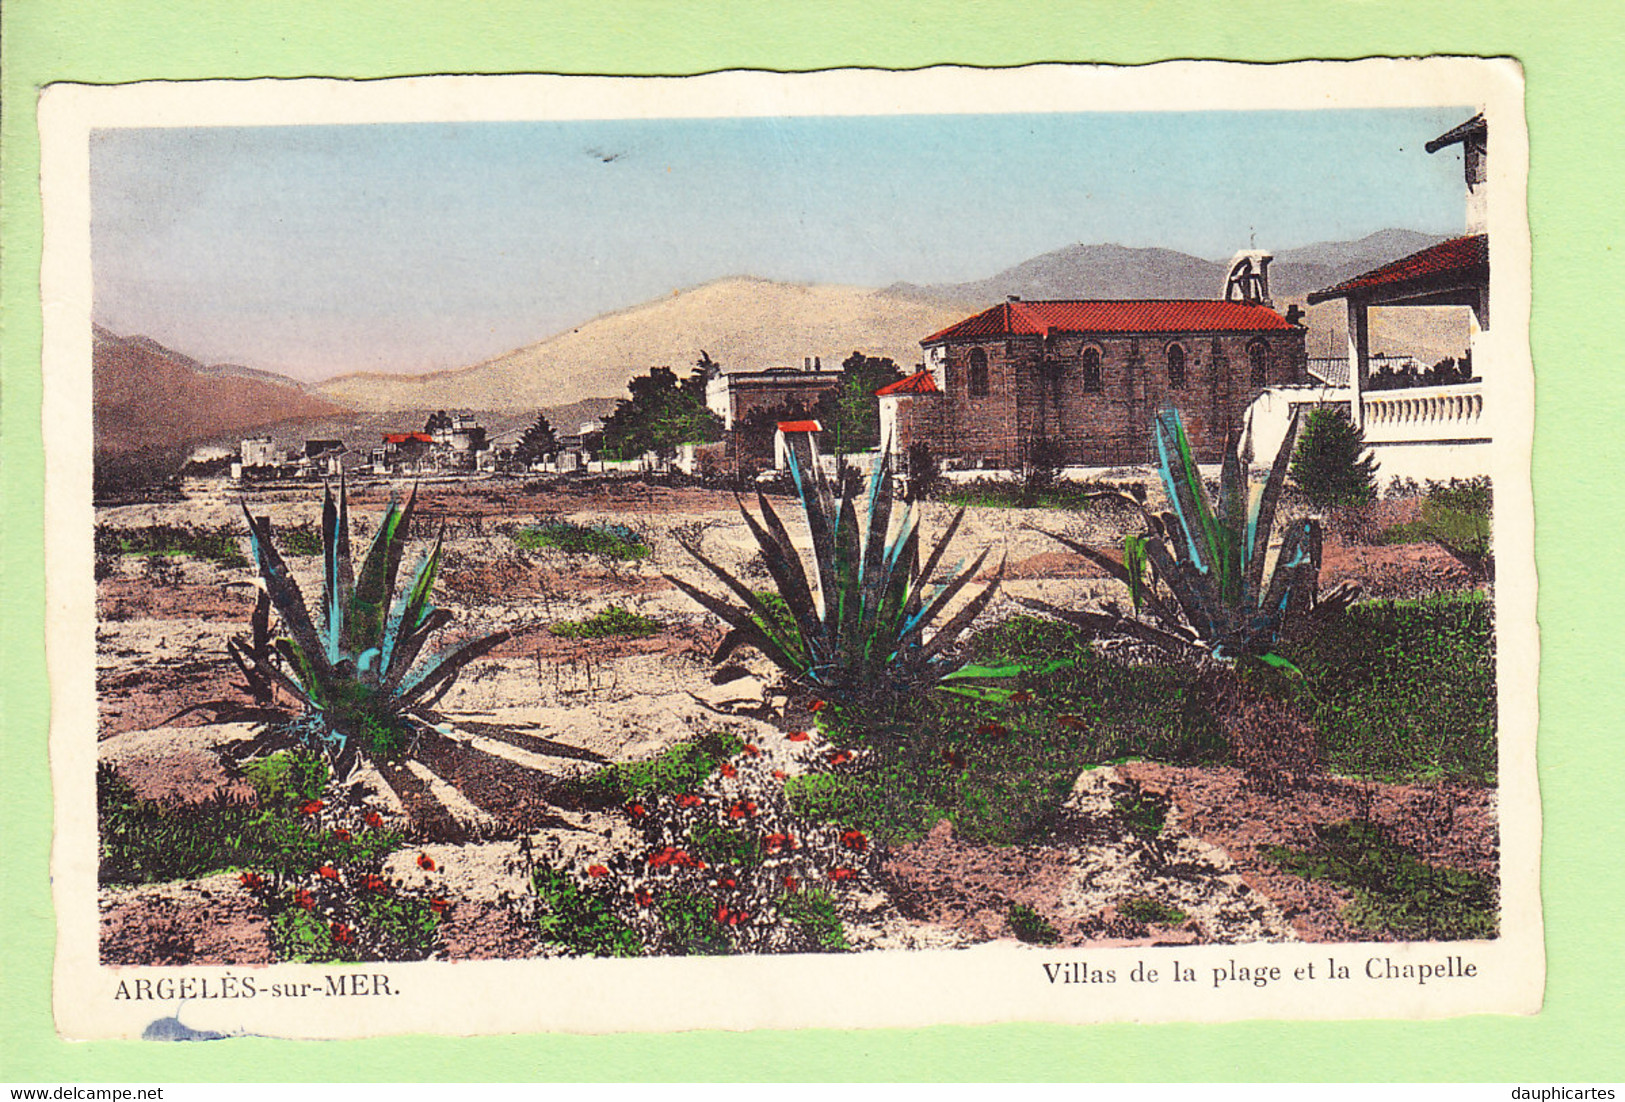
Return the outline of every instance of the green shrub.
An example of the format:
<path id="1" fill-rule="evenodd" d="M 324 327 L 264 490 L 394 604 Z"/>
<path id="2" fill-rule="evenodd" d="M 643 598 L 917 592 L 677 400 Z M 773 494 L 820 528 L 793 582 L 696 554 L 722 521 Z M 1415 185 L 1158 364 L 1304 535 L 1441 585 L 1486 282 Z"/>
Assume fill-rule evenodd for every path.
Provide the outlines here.
<path id="1" fill-rule="evenodd" d="M 1050 668 L 1021 675 L 1014 690 L 995 701 L 940 692 L 854 706 L 833 704 L 819 715 L 826 734 L 840 744 L 868 746 L 874 751 L 849 770 L 790 777 L 784 792 L 797 814 L 816 820 L 849 823 L 891 843 L 916 839 L 945 817 L 967 839 L 1007 844 L 1025 841 L 1045 828 L 1083 769 L 1110 761 L 1146 757 L 1191 763 L 1223 761 L 1225 748 L 1194 671 L 1176 665 L 1124 667 L 1099 658 L 1079 630 L 1048 620 L 1016 616 L 975 636 L 968 650 L 978 665 Z"/>
<path id="2" fill-rule="evenodd" d="M 570 554 L 589 554 L 624 560 L 641 560 L 650 556 L 651 550 L 641 535 L 629 527 L 617 524 L 584 525 L 562 520 L 551 520 L 519 529 L 512 538 L 519 547 L 526 550 L 554 549 Z"/>
<path id="3" fill-rule="evenodd" d="M 802 929 L 817 952 L 847 952 L 850 946 L 833 900 L 827 893 L 816 889 L 782 896 L 777 902 L 779 915 Z"/>
<path id="4" fill-rule="evenodd" d="M 537 897 L 537 927 L 542 940 L 576 954 L 615 957 L 636 957 L 642 954 L 642 943 L 636 932 L 616 915 L 610 901 L 580 885 L 568 875 L 544 864 L 532 872 L 532 885 Z"/>
<path id="5" fill-rule="evenodd" d="M 1139 897 L 1117 904 L 1117 912 L 1124 917 L 1151 925 L 1176 926 L 1186 921 L 1188 916 L 1184 911 L 1149 897 Z"/>
<path id="6" fill-rule="evenodd" d="M 720 763 L 741 750 L 744 742 L 730 732 L 715 729 L 696 739 L 675 744 L 651 760 L 620 763 L 603 767 L 581 778 L 564 783 L 555 799 L 569 805 L 596 807 L 618 806 L 636 798 L 646 798 L 692 792 L 715 771 Z"/>
<path id="7" fill-rule="evenodd" d="M 1316 408 L 1309 413 L 1291 462 L 1290 475 L 1311 504 L 1318 508 L 1369 504 L 1376 499 L 1376 461 L 1366 448 L 1362 432 L 1339 410 Z"/>
<path id="8" fill-rule="evenodd" d="M 1497 773 L 1496 743 L 1497 701 L 1492 603 L 1480 592 L 1357 604 L 1310 636 L 1288 642 L 1283 651 L 1305 671 L 1287 689 L 1316 726 L 1326 766 L 1337 772 L 1397 781 L 1456 777 L 1494 784 Z"/>
<path id="9" fill-rule="evenodd" d="M 1012 904 L 1006 917 L 1012 931 L 1018 939 L 1026 943 L 1046 945 L 1053 944 L 1059 941 L 1059 934 L 1052 924 L 1032 908 L 1023 904 Z"/>
<path id="10" fill-rule="evenodd" d="M 384 959 L 402 960 L 423 959 L 434 949 L 439 918 L 427 900 L 397 893 L 361 893 L 346 901 L 343 911 L 346 924 L 359 935 L 344 942 L 335 937 L 332 917 L 325 911 L 298 905 L 291 890 L 272 895 L 267 901 L 274 949 L 278 960 L 307 963 L 351 963 L 379 957 L 378 949 L 384 949 Z"/>
<path id="11" fill-rule="evenodd" d="M 306 524 L 284 530 L 281 534 L 284 554 L 300 557 L 313 557 L 323 554 L 324 549 L 321 534 L 315 527 Z"/>
<path id="12" fill-rule="evenodd" d="M 1166 808 L 1163 802 L 1154 799 L 1137 790 L 1132 793 L 1112 799 L 1112 806 L 1134 833 L 1142 838 L 1153 839 L 1160 835 L 1166 821 Z"/>
<path id="13" fill-rule="evenodd" d="M 154 524 L 135 528 L 122 528 L 105 525 L 96 525 L 96 549 L 98 553 L 114 553 L 132 556 L 169 556 L 184 555 L 215 562 L 227 568 L 247 567 L 249 563 L 240 546 L 237 533 L 227 524 L 213 528 L 191 525 Z"/>
<path id="14" fill-rule="evenodd" d="M 704 896 L 682 892 L 673 892 L 662 896 L 659 902 L 659 913 L 664 927 L 666 947 L 676 955 L 728 955 L 733 951 L 724 928 L 715 918 L 716 904 Z"/>
<path id="15" fill-rule="evenodd" d="M 305 876 L 322 864 L 374 864 L 404 844 L 400 831 L 385 829 L 355 831 L 347 841 L 302 821 L 288 809 L 294 786 L 270 787 L 272 806 L 259 808 L 219 799 L 200 805 L 173 808 L 137 799 L 132 787 L 104 763 L 97 772 L 100 867 L 99 878 L 102 883 L 159 883 L 247 869 L 266 869 L 279 878 Z"/>
<path id="16" fill-rule="evenodd" d="M 1300 852 L 1278 846 L 1262 847 L 1263 855 L 1284 869 L 1307 879 L 1322 879 L 1352 890 L 1356 899 L 1341 912 L 1344 920 L 1360 930 L 1394 935 L 1409 940 L 1463 940 L 1495 937 L 1498 922 L 1495 884 L 1490 879 L 1462 870 L 1428 864 L 1388 840 L 1377 825 L 1361 820 L 1346 820 L 1316 827 L 1317 847 Z"/>
<path id="17" fill-rule="evenodd" d="M 1452 480 L 1448 483 L 1429 483 L 1419 519 L 1388 528 L 1382 535 L 1382 542 L 1390 544 L 1436 541 L 1457 554 L 1482 558 L 1488 555 L 1491 547 L 1493 505 L 1491 484 L 1487 476 L 1468 480 Z"/>
<path id="18" fill-rule="evenodd" d="M 661 621 L 623 608 L 618 605 L 613 605 L 581 621 L 565 621 L 549 626 L 550 633 L 563 638 L 582 639 L 596 639 L 610 637 L 643 638 L 657 634 L 665 628 Z"/>

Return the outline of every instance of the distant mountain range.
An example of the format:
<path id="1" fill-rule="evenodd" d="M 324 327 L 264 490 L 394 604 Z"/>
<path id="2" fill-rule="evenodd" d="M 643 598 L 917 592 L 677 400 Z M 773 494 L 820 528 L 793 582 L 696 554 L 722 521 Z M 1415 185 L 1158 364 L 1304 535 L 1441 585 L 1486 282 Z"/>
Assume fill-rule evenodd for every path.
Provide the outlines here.
<path id="1" fill-rule="evenodd" d="M 885 288 L 886 294 L 929 301 L 992 304 L 1014 295 L 1029 299 L 1218 298 L 1223 292 L 1228 262 L 1206 260 L 1163 248 L 1132 248 L 1111 244 L 1074 245 L 1037 256 L 985 279 L 969 282 L 925 285 L 898 283 Z M 1431 245 L 1446 238 L 1407 230 L 1386 229 L 1356 241 L 1320 243 L 1280 252 L 1270 267 L 1272 295 L 1279 300 L 1297 298 Z"/>
<path id="2" fill-rule="evenodd" d="M 289 422 L 286 433 L 363 440 L 384 425 L 413 427 L 437 408 L 486 412 L 494 429 L 524 423 L 545 410 L 561 432 L 612 407 L 631 377 L 659 364 L 685 370 L 705 351 L 727 371 L 796 365 L 814 357 L 830 368 L 854 351 L 890 357 L 907 370 L 920 360 L 919 339 L 1013 294 L 1026 298 L 1219 298 L 1227 265 L 1166 249 L 1075 244 L 1031 259 L 981 281 L 933 285 L 895 284 L 884 289 L 783 283 L 749 277 L 724 278 L 593 319 L 549 338 L 473 366 L 423 375 L 353 374 L 305 385 L 273 373 L 232 365 L 205 365 L 143 336 L 122 337 L 97 328 L 94 357 L 97 453 L 118 454 L 204 441 L 230 441 L 233 435 Z M 1391 228 L 1352 242 L 1328 242 L 1282 251 L 1271 267 L 1272 292 L 1280 310 L 1304 295 L 1442 240 L 1439 236 Z M 1442 321 L 1440 310 L 1380 311 L 1373 319 L 1372 351 L 1403 351 L 1432 362 L 1465 348 L 1464 325 Z M 1309 355 L 1345 355 L 1343 305 L 1334 301 L 1309 310 Z"/>
<path id="3" fill-rule="evenodd" d="M 115 453 L 170 447 L 187 441 L 297 418 L 337 413 L 342 406 L 308 392 L 293 380 L 271 373 L 230 365 L 206 365 L 143 336 L 123 337 L 96 326 L 93 335 L 93 379 L 96 450 Z"/>

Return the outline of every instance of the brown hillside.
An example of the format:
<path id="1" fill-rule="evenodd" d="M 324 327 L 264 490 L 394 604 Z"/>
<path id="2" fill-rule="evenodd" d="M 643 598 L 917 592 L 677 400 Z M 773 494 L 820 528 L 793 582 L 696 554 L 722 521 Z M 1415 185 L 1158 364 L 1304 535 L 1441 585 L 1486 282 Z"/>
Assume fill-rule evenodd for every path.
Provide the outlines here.
<path id="1" fill-rule="evenodd" d="M 120 337 L 99 329 L 94 336 L 93 375 L 96 450 L 103 453 L 122 453 L 144 448 L 169 448 L 213 435 L 249 429 L 295 418 L 317 417 L 340 412 L 342 407 L 329 400 L 308 394 L 291 381 L 286 386 L 256 378 L 207 374 L 203 366 L 144 337 Z"/>
<path id="2" fill-rule="evenodd" d="M 819 356 L 826 367 L 837 365 L 854 351 L 891 358 L 906 369 L 921 359 L 918 340 L 988 304 L 927 302 L 865 288 L 781 283 L 756 278 L 730 278 L 709 283 L 595 319 L 541 342 L 468 368 L 420 376 L 348 375 L 317 385 L 317 393 L 357 410 L 394 410 L 446 408 L 513 410 L 557 407 L 592 397 L 623 396 L 628 379 L 660 364 L 684 370 L 704 350 L 728 371 L 800 364 L 805 357 Z"/>

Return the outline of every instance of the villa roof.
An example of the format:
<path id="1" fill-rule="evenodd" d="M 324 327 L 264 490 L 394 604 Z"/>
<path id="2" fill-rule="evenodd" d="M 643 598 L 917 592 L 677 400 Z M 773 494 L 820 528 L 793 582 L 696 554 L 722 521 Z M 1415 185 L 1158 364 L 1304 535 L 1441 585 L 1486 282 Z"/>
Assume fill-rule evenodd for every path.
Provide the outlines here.
<path id="1" fill-rule="evenodd" d="M 780 432 L 788 434 L 795 433 L 817 433 L 822 431 L 822 425 L 817 420 L 798 420 L 778 422 L 777 427 Z"/>
<path id="2" fill-rule="evenodd" d="M 421 432 L 407 432 L 403 433 L 392 433 L 384 434 L 383 441 L 388 444 L 401 444 L 410 441 L 425 443 L 433 443 L 432 437 L 428 434 Z"/>
<path id="3" fill-rule="evenodd" d="M 887 385 L 875 391 L 875 396 L 885 396 L 903 394 L 934 394 L 941 393 L 930 370 L 921 370 L 903 379 Z"/>
<path id="4" fill-rule="evenodd" d="M 1477 234 L 1447 240 L 1342 282 L 1332 287 L 1310 293 L 1306 298 L 1310 305 L 1336 298 L 1399 295 L 1446 286 L 1487 283 L 1489 272 L 1489 256 L 1487 235 Z"/>
<path id="5" fill-rule="evenodd" d="M 923 339 L 921 345 L 931 345 L 951 340 L 1024 335 L 1045 335 L 1051 332 L 1132 334 L 1138 333 L 1268 331 L 1297 328 L 1273 309 L 1259 304 L 1213 300 L 1062 300 L 1028 301 L 1016 300 L 1000 304 Z"/>

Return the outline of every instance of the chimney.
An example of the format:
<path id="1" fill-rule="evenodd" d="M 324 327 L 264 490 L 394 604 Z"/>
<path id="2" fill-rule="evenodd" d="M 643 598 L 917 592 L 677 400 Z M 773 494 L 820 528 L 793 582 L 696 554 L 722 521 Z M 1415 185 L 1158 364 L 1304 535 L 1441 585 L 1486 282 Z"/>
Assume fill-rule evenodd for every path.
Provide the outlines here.
<path id="1" fill-rule="evenodd" d="M 812 370 L 812 362 L 811 357 L 804 357 L 803 371 L 808 371 Z"/>
<path id="2" fill-rule="evenodd" d="M 1225 286 L 1223 290 L 1223 300 L 1274 307 L 1269 287 L 1268 268 L 1274 257 L 1269 252 L 1256 249 L 1245 249 L 1235 254 L 1228 266 Z"/>
<path id="3" fill-rule="evenodd" d="M 1007 295 L 1007 302 L 1012 303 L 1018 303 L 1022 302 L 1021 296 L 1015 295 Z"/>

